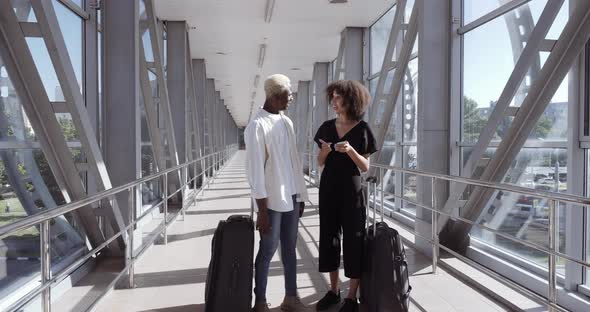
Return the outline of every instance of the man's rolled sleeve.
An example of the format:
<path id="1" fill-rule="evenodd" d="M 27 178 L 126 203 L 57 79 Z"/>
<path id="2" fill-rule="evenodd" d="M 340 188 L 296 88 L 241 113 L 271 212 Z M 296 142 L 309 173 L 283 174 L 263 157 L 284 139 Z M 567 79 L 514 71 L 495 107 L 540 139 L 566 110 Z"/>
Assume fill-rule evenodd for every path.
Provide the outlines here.
<path id="1" fill-rule="evenodd" d="M 254 199 L 268 198 L 265 181 L 265 161 L 266 155 L 264 137 L 264 131 L 261 125 L 257 123 L 255 123 L 248 127 L 244 133 L 244 139 L 246 146 L 246 170 L 251 190 L 251 194 Z"/>

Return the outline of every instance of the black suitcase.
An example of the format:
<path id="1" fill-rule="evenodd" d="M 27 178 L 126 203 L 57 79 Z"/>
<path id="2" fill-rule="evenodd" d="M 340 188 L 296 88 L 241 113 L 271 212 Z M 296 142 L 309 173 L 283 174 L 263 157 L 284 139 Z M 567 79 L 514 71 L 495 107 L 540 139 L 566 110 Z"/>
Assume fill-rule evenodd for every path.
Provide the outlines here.
<path id="1" fill-rule="evenodd" d="M 391 228 L 384 221 L 376 223 L 376 178 L 367 178 L 367 207 L 369 207 L 369 197 L 371 186 L 374 188 L 373 197 L 374 208 L 373 217 L 373 225 L 367 225 L 367 234 L 365 238 L 365 263 L 360 285 L 361 305 L 362 311 L 373 312 L 408 312 L 411 287 L 409 283 L 408 271 L 405 251 L 401 237 L 397 231 Z M 383 208 L 380 215 L 383 219 Z"/>
<path id="2" fill-rule="evenodd" d="M 212 239 L 212 254 L 208 270 L 205 292 L 205 312 L 251 311 L 253 268 L 254 238 L 254 225 L 252 217 L 243 215 L 232 215 L 225 221 L 220 221 Z"/>

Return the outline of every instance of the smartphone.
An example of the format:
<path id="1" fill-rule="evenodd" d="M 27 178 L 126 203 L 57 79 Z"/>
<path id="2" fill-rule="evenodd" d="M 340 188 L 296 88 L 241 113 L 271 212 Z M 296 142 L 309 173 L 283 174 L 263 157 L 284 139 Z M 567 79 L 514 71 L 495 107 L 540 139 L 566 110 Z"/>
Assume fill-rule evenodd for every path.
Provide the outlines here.
<path id="1" fill-rule="evenodd" d="M 345 141 L 340 141 L 342 142 L 337 142 L 336 145 L 343 145 L 349 142 Z"/>

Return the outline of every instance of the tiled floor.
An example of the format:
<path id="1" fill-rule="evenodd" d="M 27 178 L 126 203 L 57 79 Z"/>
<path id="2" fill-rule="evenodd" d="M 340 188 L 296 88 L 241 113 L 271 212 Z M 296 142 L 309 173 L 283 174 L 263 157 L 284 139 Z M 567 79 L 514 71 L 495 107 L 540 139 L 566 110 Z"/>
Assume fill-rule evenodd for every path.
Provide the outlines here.
<path id="1" fill-rule="evenodd" d="M 195 207 L 188 209 L 185 221 L 177 221 L 169 227 L 169 241 L 167 245 L 155 245 L 148 250 L 138 262 L 136 269 L 136 289 L 114 289 L 98 306 L 97 311 L 160 311 L 164 312 L 195 311 L 204 311 L 204 292 L 207 269 L 210 257 L 210 246 L 213 233 L 219 220 L 227 218 L 230 214 L 248 214 L 250 209 L 249 190 L 245 175 L 245 155 L 240 151 L 223 170 Z M 411 271 L 411 283 L 413 287 L 411 311 L 505 311 L 505 309 L 440 269 L 436 275 L 431 274 L 430 260 L 406 247 Z M 299 294 L 304 302 L 311 305 L 321 298 L 328 288 L 328 276 L 317 272 L 319 222 L 316 205 L 310 205 L 301 221 L 297 251 L 299 260 L 298 269 L 298 280 Z M 283 287 L 282 267 L 277 253 L 271 265 L 268 289 L 268 299 L 273 311 L 278 311 L 284 294 Z M 317 203 L 317 189 L 310 188 L 311 202 Z M 342 280 L 342 289 L 346 289 L 346 280 Z"/>

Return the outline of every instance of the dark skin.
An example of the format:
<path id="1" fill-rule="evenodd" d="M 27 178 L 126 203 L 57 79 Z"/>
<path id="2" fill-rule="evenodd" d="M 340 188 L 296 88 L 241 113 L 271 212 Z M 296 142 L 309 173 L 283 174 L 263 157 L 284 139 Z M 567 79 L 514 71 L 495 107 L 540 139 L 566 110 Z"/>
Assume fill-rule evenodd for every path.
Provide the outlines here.
<path id="1" fill-rule="evenodd" d="M 286 91 L 280 95 L 276 95 L 267 99 L 264 104 L 263 109 L 268 112 L 272 114 L 278 114 L 288 108 L 289 104 L 293 99 L 293 97 L 289 91 Z M 256 226 L 261 234 L 265 234 L 269 232 L 271 228 L 268 213 L 268 198 L 264 198 L 260 199 L 255 199 L 259 210 L 258 213 L 257 223 Z M 304 211 L 305 206 L 305 202 L 299 202 L 299 216 L 301 217 Z"/>

